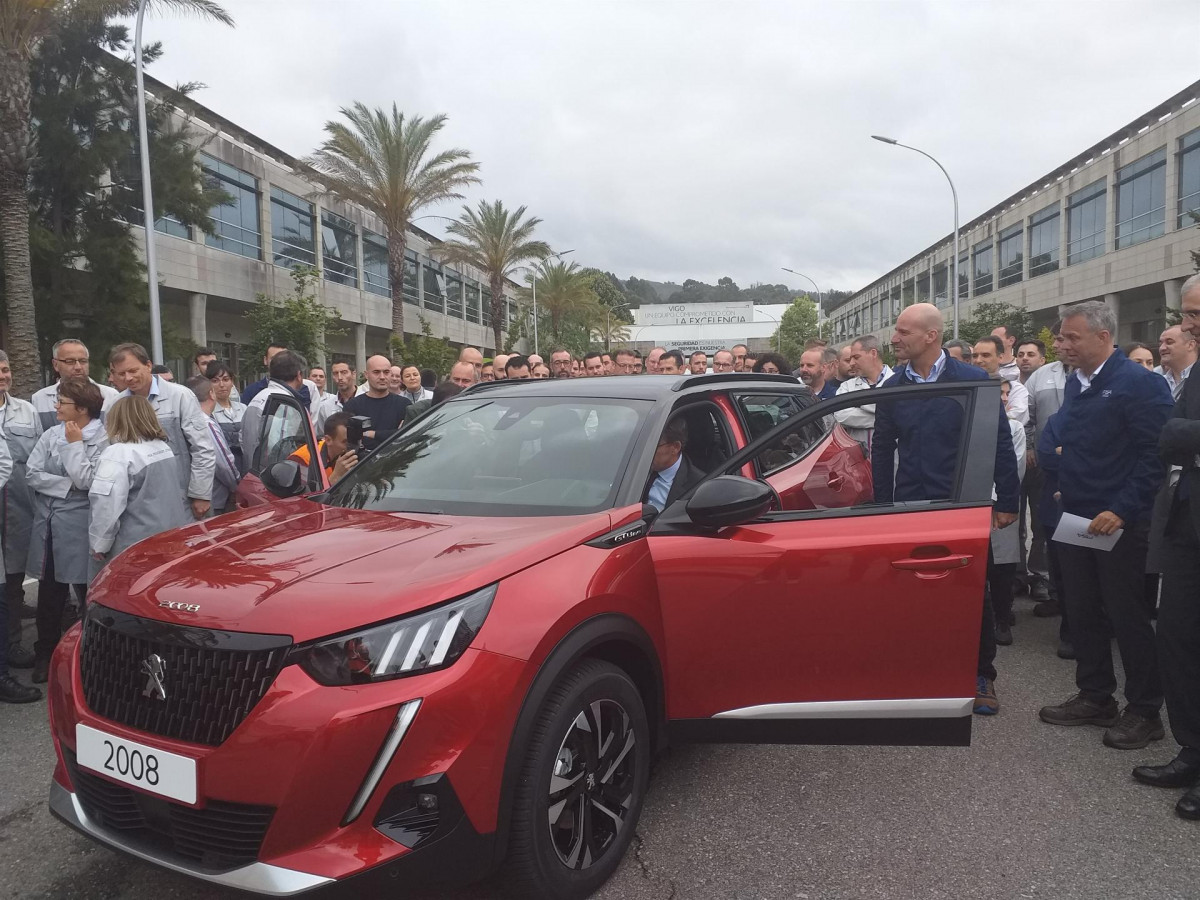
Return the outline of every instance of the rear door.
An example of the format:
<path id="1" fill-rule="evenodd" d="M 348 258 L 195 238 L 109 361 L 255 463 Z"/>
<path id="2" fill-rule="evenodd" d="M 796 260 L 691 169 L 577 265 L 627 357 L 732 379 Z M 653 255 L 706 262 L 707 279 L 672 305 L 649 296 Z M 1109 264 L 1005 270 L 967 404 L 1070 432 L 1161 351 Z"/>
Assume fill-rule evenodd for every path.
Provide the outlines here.
<path id="1" fill-rule="evenodd" d="M 949 418 L 945 439 L 957 448 L 945 495 L 911 503 L 876 502 L 873 494 L 854 504 L 805 508 L 781 507 L 748 524 L 711 531 L 696 527 L 686 515 L 686 494 L 654 522 L 649 540 L 656 569 L 667 650 L 667 714 L 676 739 L 805 743 L 969 744 L 991 514 L 991 493 L 999 419 L 999 388 L 991 382 L 907 387 L 846 395 L 795 414 L 739 452 L 720 471 L 735 473 L 749 459 L 762 473 L 790 454 L 804 476 L 792 487 L 811 497 L 829 496 L 828 470 L 800 464 L 816 449 L 828 447 L 834 410 L 873 403 L 882 415 L 892 415 L 908 403 Z"/>
<path id="2" fill-rule="evenodd" d="M 300 448 L 307 448 L 307 463 L 305 475 L 308 492 L 319 492 L 327 487 L 324 470 L 320 464 L 315 435 L 309 415 L 296 398 L 290 394 L 278 393 L 269 396 L 258 424 L 259 434 L 252 459 L 246 460 L 247 472 L 240 480 L 237 492 L 237 504 L 240 508 L 277 502 L 279 498 L 269 492 L 262 483 L 262 473 L 273 465 L 287 459 Z"/>

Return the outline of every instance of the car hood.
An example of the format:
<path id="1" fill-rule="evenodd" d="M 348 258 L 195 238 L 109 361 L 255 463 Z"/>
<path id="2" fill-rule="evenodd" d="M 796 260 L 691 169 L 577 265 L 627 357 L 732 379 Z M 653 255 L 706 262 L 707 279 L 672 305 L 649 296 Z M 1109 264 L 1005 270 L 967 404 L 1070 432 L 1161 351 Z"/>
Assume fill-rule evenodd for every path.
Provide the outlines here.
<path id="1" fill-rule="evenodd" d="M 290 635 L 298 642 L 344 631 L 411 612 L 483 587 L 606 532 L 612 526 L 607 512 L 582 516 L 489 518 L 364 511 L 323 506 L 310 500 L 296 499 L 248 509 L 166 533 L 137 544 L 107 565 L 89 593 L 89 600 L 139 616 L 221 630 Z"/>

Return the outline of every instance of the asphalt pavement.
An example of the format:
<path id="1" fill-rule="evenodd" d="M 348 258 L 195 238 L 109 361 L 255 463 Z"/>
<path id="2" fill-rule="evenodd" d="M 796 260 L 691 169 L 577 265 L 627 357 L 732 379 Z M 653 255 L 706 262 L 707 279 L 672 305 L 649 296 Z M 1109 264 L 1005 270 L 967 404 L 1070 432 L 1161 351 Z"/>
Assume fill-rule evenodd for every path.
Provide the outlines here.
<path id="1" fill-rule="evenodd" d="M 852 898 L 977 900 L 1133 898 L 1168 900 L 1200 897 L 1200 824 L 1180 820 L 1172 810 L 1180 791 L 1143 787 L 1129 777 L 1133 765 L 1167 761 L 1177 749 L 1169 738 L 1142 751 L 1122 752 L 1103 747 L 1099 727 L 1059 728 L 1040 723 L 1036 709 L 1073 693 L 1073 665 L 1054 656 L 1057 621 L 1033 619 L 1027 602 L 1017 601 L 1016 644 L 998 650 L 1000 715 L 976 720 L 971 748 L 794 747 L 727 745 L 677 747 L 656 766 L 634 849 L 597 898 L 616 900 L 675 898 L 825 900 Z M 0 708 L 0 898 L 95 900 L 232 900 L 246 896 L 189 880 L 97 846 L 54 821 L 45 807 L 53 756 L 44 703 Z M 493 883 L 460 892 L 399 894 L 423 899 L 484 900 L 500 894 Z"/>

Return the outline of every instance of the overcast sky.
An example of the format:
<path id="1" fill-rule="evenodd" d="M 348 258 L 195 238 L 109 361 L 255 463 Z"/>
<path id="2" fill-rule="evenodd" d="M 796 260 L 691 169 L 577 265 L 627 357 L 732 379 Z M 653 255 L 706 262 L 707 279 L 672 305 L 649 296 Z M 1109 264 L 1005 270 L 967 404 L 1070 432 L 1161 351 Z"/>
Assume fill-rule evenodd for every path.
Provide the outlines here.
<path id="1" fill-rule="evenodd" d="M 952 230 L 950 193 L 937 167 L 915 153 L 869 140 L 872 133 L 887 134 L 936 155 L 956 180 L 964 223 L 1200 78 L 1200 3 L 1185 2 L 1028 2 L 648 2 L 472 2 L 397 0 L 225 0 L 236 29 L 162 15 L 147 22 L 147 38 L 164 40 L 165 56 L 151 72 L 168 83 L 196 80 L 208 85 L 196 99 L 249 131 L 299 157 L 320 143 L 323 123 L 355 99 L 372 106 L 396 103 L 408 114 L 448 114 L 439 146 L 467 148 L 482 165 L 483 182 L 466 200 L 500 199 L 510 206 L 526 205 L 545 221 L 539 235 L 583 265 L 659 280 L 732 278 L 742 286 L 761 281 L 807 287 L 779 267 L 804 271 L 824 288 L 858 289 Z M 438 219 L 420 223 L 439 235 Z"/>

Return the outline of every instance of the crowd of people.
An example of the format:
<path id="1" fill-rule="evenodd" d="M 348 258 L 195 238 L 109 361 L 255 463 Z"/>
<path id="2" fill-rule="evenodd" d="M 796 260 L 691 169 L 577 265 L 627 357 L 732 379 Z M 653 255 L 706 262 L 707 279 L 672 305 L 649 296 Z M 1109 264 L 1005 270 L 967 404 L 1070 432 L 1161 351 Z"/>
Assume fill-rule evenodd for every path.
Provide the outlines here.
<path id="1" fill-rule="evenodd" d="M 1101 725 L 1106 746 L 1137 749 L 1166 736 L 1160 711 L 1165 701 L 1180 753 L 1167 765 L 1138 767 L 1133 776 L 1147 784 L 1190 788 L 1176 806 L 1181 815 L 1200 819 L 1200 504 L 1189 500 L 1200 485 L 1200 383 L 1190 385 L 1200 334 L 1199 275 L 1183 285 L 1182 323 L 1163 330 L 1156 350 L 1141 343 L 1115 348 L 1116 321 L 1107 305 L 1091 301 L 1068 307 L 1053 332 L 1055 362 L 1042 341 L 999 327 L 976 343 L 944 339 L 941 312 L 929 303 L 910 306 L 899 315 L 891 341 L 894 368 L 875 335 L 860 336 L 839 349 L 811 340 L 794 366 L 777 352 L 752 353 L 744 343 L 714 352 L 624 348 L 610 352 L 485 355 L 466 346 L 446 375 L 372 355 L 362 376 L 346 360 L 315 367 L 287 346 L 270 346 L 262 359 L 267 375 L 238 391 L 237 374 L 207 349 L 199 351 L 183 385 L 136 344 L 120 344 L 108 353 L 109 385 L 91 381 L 88 347 L 79 339 L 60 340 L 52 349 L 55 381 L 26 400 L 12 396 L 8 357 L 0 351 L 0 481 L 3 485 L 4 614 L 0 614 L 0 701 L 29 702 L 41 692 L 12 678 L 9 668 L 31 668 L 33 683 L 45 682 L 51 652 L 105 561 L 145 537 L 232 509 L 240 478 L 261 467 L 260 424 L 272 395 L 291 394 L 312 418 L 322 468 L 333 484 L 357 464 L 357 449 L 371 450 L 438 404 L 482 382 L 633 375 L 792 374 L 820 401 L 881 387 L 992 379 L 1000 382 L 1003 399 L 995 459 L 993 508 L 974 708 L 981 715 L 998 713 L 996 647 L 1014 643 L 1014 596 L 1028 595 L 1035 616 L 1060 617 L 1058 655 L 1075 662 L 1077 694 L 1038 713 L 1050 725 Z M 897 403 L 847 406 L 833 415 L 871 460 L 875 501 L 889 503 L 951 496 L 960 421 L 950 406 Z M 666 435 L 647 502 L 667 505 L 676 479 L 686 434 Z M 26 575 L 37 578 L 36 641 L 27 649 L 20 641 Z M 1126 706 L 1118 706 L 1112 640 L 1124 665 Z M 310 452 L 305 446 L 291 456 L 307 466 Z"/>

